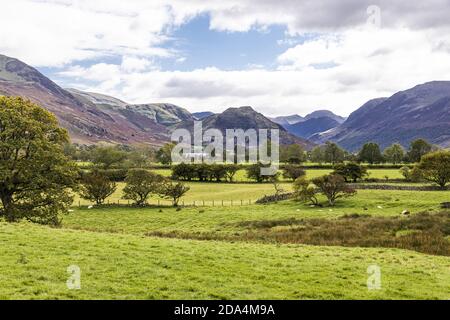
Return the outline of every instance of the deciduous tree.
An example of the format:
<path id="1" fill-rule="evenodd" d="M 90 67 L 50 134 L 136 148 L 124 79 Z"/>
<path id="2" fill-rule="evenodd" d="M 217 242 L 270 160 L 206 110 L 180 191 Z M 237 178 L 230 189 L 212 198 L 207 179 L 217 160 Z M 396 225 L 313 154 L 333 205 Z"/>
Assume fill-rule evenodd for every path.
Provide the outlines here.
<path id="1" fill-rule="evenodd" d="M 60 221 L 58 214 L 66 212 L 72 203 L 73 199 L 68 189 L 76 186 L 78 171 L 74 163 L 69 160 L 64 154 L 64 145 L 69 141 L 67 131 L 59 127 L 58 122 L 55 116 L 37 105 L 19 98 L 0 97 L 0 215 L 10 222 L 25 219 L 37 223 L 58 225 Z"/>

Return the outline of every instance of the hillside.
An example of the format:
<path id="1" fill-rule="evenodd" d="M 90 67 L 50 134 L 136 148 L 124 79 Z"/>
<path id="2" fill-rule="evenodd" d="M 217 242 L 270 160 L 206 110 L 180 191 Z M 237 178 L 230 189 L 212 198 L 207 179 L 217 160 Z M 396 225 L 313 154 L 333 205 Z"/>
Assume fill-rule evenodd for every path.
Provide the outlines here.
<path id="1" fill-rule="evenodd" d="M 320 143 L 329 140 L 337 142 L 343 147 L 353 151 L 358 150 L 366 141 L 373 141 L 379 144 L 383 148 L 397 141 L 406 147 L 413 139 L 424 138 L 432 143 L 445 147 L 450 147 L 450 81 L 435 81 L 416 86 L 408 90 L 399 92 L 388 98 L 382 98 L 371 100 L 350 115 L 344 123 L 338 127 L 312 137 L 313 141 Z"/>
<path id="2" fill-rule="evenodd" d="M 198 112 L 192 113 L 192 117 L 193 115 L 196 120 L 201 120 L 212 115 L 214 115 L 214 113 L 209 111 L 204 111 L 206 112 Z"/>
<path id="3" fill-rule="evenodd" d="M 328 110 L 317 110 L 309 114 L 304 117 L 304 120 L 307 120 L 319 118 L 330 118 L 339 123 L 340 124 L 342 123 L 347 119 L 343 117 L 335 114 L 332 112 Z"/>
<path id="4" fill-rule="evenodd" d="M 311 118 L 305 121 L 300 122 L 290 125 L 285 126 L 286 130 L 291 133 L 299 137 L 307 139 L 311 136 L 318 133 L 329 130 L 329 129 L 337 127 L 340 123 L 332 118 L 328 117 L 321 117 L 317 118 Z"/>
<path id="5" fill-rule="evenodd" d="M 165 126 L 193 118 L 186 110 L 170 104 L 151 104 L 134 106 L 115 98 L 100 94 L 83 92 L 72 89 L 67 90 L 60 87 L 35 69 L 16 59 L 0 55 L 0 94 L 11 96 L 20 96 L 28 99 L 42 106 L 56 115 L 61 125 L 68 130 L 73 142 L 84 143 L 95 143 L 102 142 L 128 144 L 143 143 L 153 145 L 160 145 L 169 140 L 169 131 Z"/>
<path id="6" fill-rule="evenodd" d="M 304 118 L 299 115 L 295 114 L 296 115 L 284 116 L 280 116 L 272 118 L 268 118 L 272 121 L 283 126 L 291 125 L 305 120 Z"/>
<path id="7" fill-rule="evenodd" d="M 280 129 L 280 144 L 292 144 L 296 143 L 301 145 L 308 149 L 310 149 L 314 144 L 301 138 L 299 138 L 289 133 L 280 125 L 272 121 L 260 113 L 256 112 L 253 108 L 246 106 L 245 107 L 233 108 L 229 108 L 222 113 L 213 115 L 203 119 L 203 129 L 206 130 L 212 128 L 220 129 L 224 134 L 226 129 L 241 129 L 245 130 L 252 129 Z M 193 121 L 186 121 L 177 125 L 176 128 L 185 128 L 191 131 L 193 130 Z"/>

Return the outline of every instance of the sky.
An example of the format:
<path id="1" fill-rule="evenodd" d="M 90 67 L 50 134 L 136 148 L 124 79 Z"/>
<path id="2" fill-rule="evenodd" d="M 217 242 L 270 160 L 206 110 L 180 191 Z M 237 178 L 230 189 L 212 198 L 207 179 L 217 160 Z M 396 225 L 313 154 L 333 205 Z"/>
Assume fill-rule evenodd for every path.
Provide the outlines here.
<path id="1" fill-rule="evenodd" d="M 450 80 L 450 0 L 408 1 L 368 0 L 229 0 L 225 1 L 177 0 L 170 1 L 156 0 L 2 0 L 2 18 L 0 22 L 0 53 L 17 58 L 35 67 L 61 86 L 111 95 L 130 103 L 168 102 L 184 107 L 192 112 L 205 111 L 220 112 L 229 107 L 249 106 L 269 116 L 297 114 L 304 115 L 318 109 L 328 109 L 345 117 L 370 99 L 390 96 L 396 92 L 432 80 Z"/>

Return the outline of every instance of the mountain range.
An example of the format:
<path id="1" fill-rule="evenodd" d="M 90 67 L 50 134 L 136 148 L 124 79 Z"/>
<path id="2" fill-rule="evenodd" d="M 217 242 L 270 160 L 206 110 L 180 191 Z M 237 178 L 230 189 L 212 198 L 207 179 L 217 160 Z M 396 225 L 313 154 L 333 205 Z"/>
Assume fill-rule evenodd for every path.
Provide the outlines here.
<path id="1" fill-rule="evenodd" d="M 316 143 L 322 143 L 326 141 L 334 141 L 350 151 L 356 151 L 367 141 L 376 142 L 383 148 L 397 141 L 405 147 L 414 139 L 423 138 L 434 144 L 444 147 L 450 147 L 450 81 L 432 81 L 397 93 L 388 98 L 380 98 L 371 100 L 352 113 L 344 123 L 327 131 L 315 135 L 309 138 Z"/>
<path id="2" fill-rule="evenodd" d="M 0 55 L 0 95 L 24 97 L 44 107 L 56 115 L 61 125 L 67 129 L 73 142 L 88 144 L 103 142 L 126 144 L 138 144 L 161 145 L 169 140 L 170 132 L 176 128 L 192 128 L 194 120 L 202 120 L 204 129 L 217 128 L 221 130 L 237 128 L 248 129 L 280 129 L 281 144 L 299 143 L 308 149 L 317 144 L 332 141 L 351 151 L 355 151 L 368 141 L 378 142 L 382 149 L 395 141 L 407 146 L 413 139 L 424 138 L 435 144 L 445 147 L 450 147 L 450 81 L 439 81 L 429 82 L 395 94 L 391 97 L 372 99 L 355 111 L 346 119 L 326 110 L 318 110 L 304 117 L 293 115 L 268 118 L 249 107 L 230 108 L 218 114 L 207 111 L 193 114 L 181 107 L 167 103 L 130 104 L 119 99 L 102 94 L 62 88 L 34 68 L 16 59 Z"/>

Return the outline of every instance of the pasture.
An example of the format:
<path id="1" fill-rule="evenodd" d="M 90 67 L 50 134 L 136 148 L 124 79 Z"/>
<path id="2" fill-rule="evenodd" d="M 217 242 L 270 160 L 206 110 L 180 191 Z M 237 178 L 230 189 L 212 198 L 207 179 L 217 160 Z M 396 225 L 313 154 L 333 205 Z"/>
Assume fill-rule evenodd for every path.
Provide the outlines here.
<path id="1" fill-rule="evenodd" d="M 288 245 L 211 241 L 199 241 L 146 237 L 125 233 L 93 232 L 65 229 L 56 229 L 24 223 L 16 224 L 0 223 L 0 240 L 2 244 L 2 258 L 0 262 L 0 299 L 449 299 L 450 261 L 448 257 L 426 255 L 406 250 L 375 248 L 353 248 Z M 381 290 L 367 290 L 367 268 L 371 265 L 379 265 L 382 271 Z M 75 265 L 81 269 L 81 290 L 69 290 L 66 284 L 68 278 L 67 267 Z"/>
<path id="2" fill-rule="evenodd" d="M 0 299 L 450 299 L 450 255 L 440 253 L 448 250 L 450 239 L 437 236 L 425 240 L 442 250 L 429 255 L 426 246 L 408 249 L 424 239 L 415 237 L 424 228 L 423 232 L 434 232 L 436 224 L 411 221 L 411 225 L 379 235 L 378 241 L 396 241 L 400 244 L 345 244 L 346 238 L 355 236 L 370 240 L 356 227 L 371 217 L 374 225 L 388 227 L 392 222 L 402 225 L 411 218 L 400 215 L 406 209 L 419 221 L 421 212 L 442 217 L 444 224 L 439 226 L 448 235 L 448 219 L 439 204 L 450 199 L 450 191 L 358 190 L 357 195 L 351 198 L 338 200 L 335 207 L 315 207 L 292 200 L 262 205 L 253 203 L 260 197 L 275 193 L 271 183 L 251 183 L 241 180 L 235 183 L 189 182 L 190 190 L 183 199 L 186 206 L 177 209 L 169 206 L 169 201 L 152 195 L 149 206 L 141 208 L 126 205 L 126 201 L 121 199 L 124 183 L 118 183 L 118 190 L 107 200 L 112 204 L 88 209 L 89 202 L 76 198 L 70 214 L 63 216 L 61 228 L 52 228 L 23 222 L 10 224 L 0 221 L 0 239 L 2 246 Z M 71 290 L 65 285 L 69 275 L 66 269 L 73 264 L 81 269 L 81 290 Z M 374 265 L 381 269 L 381 289 L 368 290 L 368 268 Z M 333 234 L 327 228 L 327 222 L 346 223 L 349 229 Z M 396 170 L 374 169 L 372 174 L 381 177 L 390 173 L 393 179 Z M 308 177 L 326 174 L 329 170 L 307 169 Z M 302 230 L 310 232 L 311 240 L 294 237 Z M 285 181 L 281 185 L 285 191 L 291 191 L 291 184 Z M 343 216 L 353 216 L 355 220 L 343 220 Z M 320 242 L 333 244 L 322 245 L 315 243 L 317 236 Z M 169 171 L 155 170 L 167 176 Z M 241 179 L 245 179 L 244 171 L 240 171 Z M 320 195 L 319 200 L 325 204 L 325 198 Z"/>

